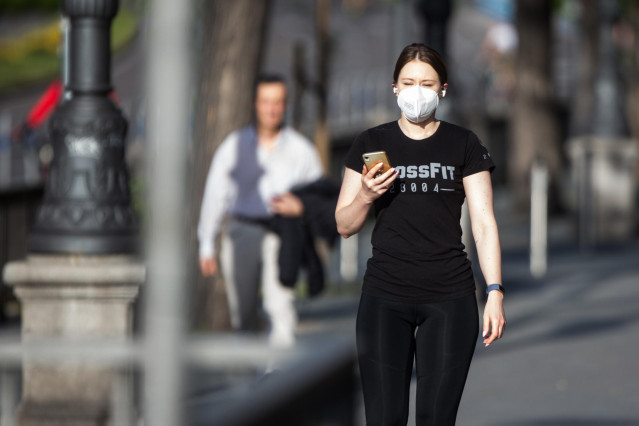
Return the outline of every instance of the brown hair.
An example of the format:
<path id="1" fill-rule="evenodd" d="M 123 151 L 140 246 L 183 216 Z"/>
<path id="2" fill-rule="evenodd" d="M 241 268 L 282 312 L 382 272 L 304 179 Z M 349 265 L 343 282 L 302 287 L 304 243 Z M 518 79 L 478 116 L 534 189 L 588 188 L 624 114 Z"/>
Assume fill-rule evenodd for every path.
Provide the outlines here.
<path id="1" fill-rule="evenodd" d="M 417 60 L 431 65 L 438 74 L 441 84 L 447 83 L 447 70 L 446 65 L 441 55 L 435 50 L 421 43 L 414 43 L 405 47 L 402 51 L 397 60 L 393 76 L 393 82 L 397 84 L 398 77 L 401 70 L 406 64 L 414 60 Z"/>
<path id="2" fill-rule="evenodd" d="M 286 80 L 281 75 L 277 74 L 272 74 L 264 73 L 258 75 L 255 81 L 253 88 L 253 101 L 255 102 L 257 98 L 257 93 L 258 87 L 262 84 L 278 83 L 284 85 L 286 88 Z"/>

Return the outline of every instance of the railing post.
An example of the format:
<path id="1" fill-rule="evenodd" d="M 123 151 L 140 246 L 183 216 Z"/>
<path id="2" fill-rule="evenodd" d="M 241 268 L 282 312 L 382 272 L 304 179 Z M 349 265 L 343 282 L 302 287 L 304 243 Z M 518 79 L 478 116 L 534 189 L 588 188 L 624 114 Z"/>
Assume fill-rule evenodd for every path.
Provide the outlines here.
<path id="1" fill-rule="evenodd" d="M 531 214 L 530 237 L 530 271 L 533 277 L 538 278 L 545 276 L 547 269 L 547 247 L 548 225 L 548 169 L 544 161 L 538 158 L 533 164 L 531 174 Z"/>
<path id="2" fill-rule="evenodd" d="M 145 424 L 156 426 L 170 426 L 183 425 L 182 398 L 184 327 L 183 313 L 187 278 L 185 252 L 187 254 L 184 215 L 188 186 L 186 180 L 190 114 L 189 89 L 191 39 L 190 18 L 191 3 L 172 0 L 155 0 L 150 2 L 148 80 L 148 120 L 147 143 L 151 157 L 148 181 L 148 193 L 149 228 L 146 241 L 149 281 L 146 299 L 144 324 L 145 340 L 144 410 Z"/>

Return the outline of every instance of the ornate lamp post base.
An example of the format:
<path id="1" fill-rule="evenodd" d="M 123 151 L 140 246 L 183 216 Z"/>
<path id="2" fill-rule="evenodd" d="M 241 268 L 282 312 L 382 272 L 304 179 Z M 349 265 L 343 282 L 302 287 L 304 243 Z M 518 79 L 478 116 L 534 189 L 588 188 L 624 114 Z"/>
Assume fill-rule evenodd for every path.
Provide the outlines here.
<path id="1" fill-rule="evenodd" d="M 120 110 L 106 97 L 78 95 L 60 105 L 51 120 L 50 135 L 53 142 L 55 155 L 45 193 L 43 204 L 39 210 L 35 226 L 29 238 L 29 247 L 32 252 L 101 254 L 106 253 L 130 253 L 136 251 L 138 238 L 136 217 L 131 204 L 128 183 L 128 174 L 124 160 L 124 142 L 127 124 Z"/>

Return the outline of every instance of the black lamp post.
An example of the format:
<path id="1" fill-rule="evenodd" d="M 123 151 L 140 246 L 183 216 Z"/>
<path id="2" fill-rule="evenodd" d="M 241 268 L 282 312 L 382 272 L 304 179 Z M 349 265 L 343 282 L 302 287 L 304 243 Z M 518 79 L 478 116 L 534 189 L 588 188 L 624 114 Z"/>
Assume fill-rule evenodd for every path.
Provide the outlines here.
<path id="1" fill-rule="evenodd" d="M 61 0 L 62 13 L 69 18 L 68 82 L 65 88 L 71 92 L 72 98 L 60 104 L 51 118 L 49 128 L 54 154 L 43 202 L 29 240 L 29 250 L 33 252 L 92 254 L 133 253 L 137 246 L 137 220 L 131 204 L 127 170 L 124 159 L 124 145 L 127 128 L 127 122 L 121 111 L 107 96 L 112 89 L 110 78 L 110 27 L 119 5 L 118 0 Z"/>

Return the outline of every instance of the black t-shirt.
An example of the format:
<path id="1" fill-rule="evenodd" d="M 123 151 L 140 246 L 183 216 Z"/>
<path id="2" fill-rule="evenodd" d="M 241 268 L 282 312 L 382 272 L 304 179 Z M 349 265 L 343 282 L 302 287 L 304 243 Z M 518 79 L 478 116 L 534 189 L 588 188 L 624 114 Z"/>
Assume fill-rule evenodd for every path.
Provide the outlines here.
<path id="1" fill-rule="evenodd" d="M 391 164 L 400 172 L 391 189 L 373 203 L 376 221 L 372 236 L 373 255 L 367 262 L 363 291 L 376 296 L 399 301 L 423 303 L 450 300 L 473 294 L 475 289 L 471 266 L 461 241 L 461 209 L 465 196 L 462 179 L 474 173 L 494 170 L 494 164 L 487 150 L 474 133 L 458 126 L 442 121 L 434 134 L 427 139 L 413 140 L 404 135 L 397 122 L 393 121 L 365 131 L 356 138 L 345 159 L 345 166 L 361 173 L 363 164 L 362 153 L 385 150 Z"/>

